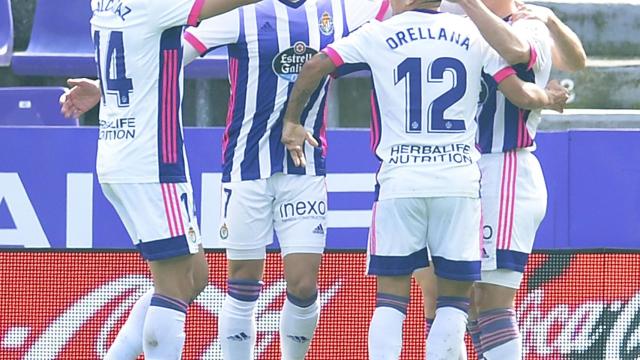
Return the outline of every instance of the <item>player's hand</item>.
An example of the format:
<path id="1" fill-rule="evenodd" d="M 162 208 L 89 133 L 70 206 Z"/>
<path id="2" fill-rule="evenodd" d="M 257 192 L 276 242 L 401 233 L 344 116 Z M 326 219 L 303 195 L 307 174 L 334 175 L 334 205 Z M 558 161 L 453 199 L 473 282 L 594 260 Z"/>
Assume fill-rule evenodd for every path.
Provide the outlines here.
<path id="1" fill-rule="evenodd" d="M 96 81 L 82 78 L 84 79 L 69 79 L 67 82 L 70 88 L 66 90 L 64 94 L 60 97 L 59 101 L 61 105 L 61 113 L 68 118 L 77 118 L 91 109 L 99 103 L 101 95 L 100 89 Z"/>
<path id="2" fill-rule="evenodd" d="M 535 5 L 527 4 L 517 1 L 516 3 L 517 11 L 512 14 L 511 20 L 515 22 L 519 20 L 526 19 L 538 20 L 542 22 L 546 25 L 549 21 L 549 19 L 555 16 L 554 12 L 550 9 L 545 7 Z"/>
<path id="3" fill-rule="evenodd" d="M 306 161 L 304 153 L 304 147 L 305 141 L 314 147 L 318 147 L 319 144 L 312 134 L 313 133 L 307 131 L 301 124 L 288 121 L 285 120 L 283 126 L 283 131 L 281 141 L 286 147 L 290 154 L 294 164 L 297 167 L 306 167 Z"/>
<path id="4" fill-rule="evenodd" d="M 545 107 L 545 108 L 553 110 L 562 113 L 564 109 L 569 98 L 569 91 L 556 80 L 551 80 L 545 89 L 550 100 L 550 104 Z"/>

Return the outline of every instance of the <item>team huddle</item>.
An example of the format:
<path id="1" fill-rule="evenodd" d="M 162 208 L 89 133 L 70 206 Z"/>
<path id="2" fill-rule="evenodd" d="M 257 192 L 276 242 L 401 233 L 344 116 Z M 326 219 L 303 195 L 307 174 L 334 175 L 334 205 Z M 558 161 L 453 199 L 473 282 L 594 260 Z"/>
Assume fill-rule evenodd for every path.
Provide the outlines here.
<path id="1" fill-rule="evenodd" d="M 542 108 L 562 111 L 568 98 L 567 90 L 549 79 L 552 66 L 573 72 L 584 66 L 585 53 L 578 38 L 547 9 L 517 4 L 512 0 L 461 0 L 446 2 L 422 0 L 128 0 L 110 1 L 92 0 L 92 29 L 99 80 L 69 79 L 70 89 L 60 100 L 66 116 L 78 116 L 100 103 L 100 131 L 124 125 L 134 136 L 121 139 L 99 136 L 97 171 L 104 195 L 111 202 L 151 271 L 154 286 L 136 302 L 105 359 L 180 359 L 184 345 L 187 308 L 208 283 L 208 266 L 201 243 L 183 136 L 182 110 L 184 66 L 219 46 L 227 48 L 231 91 L 224 135 L 220 214 L 220 238 L 228 259 L 227 294 L 219 314 L 218 335 L 224 359 L 253 359 L 256 334 L 254 311 L 261 292 L 266 252 L 275 232 L 279 239 L 288 293 L 279 318 L 282 360 L 305 359 L 319 321 L 318 274 L 326 239 L 326 211 L 289 212 L 286 205 L 300 203 L 328 207 L 325 177 L 327 108 L 333 79 L 357 69 L 369 68 L 372 78 L 372 149 L 380 161 L 368 241 L 367 273 L 377 277 L 376 307 L 369 328 L 369 359 L 399 359 L 402 348 L 402 328 L 407 310 L 412 275 L 421 283 L 425 297 L 427 359 L 467 359 L 463 336 L 469 331 L 479 359 L 522 359 L 522 349 L 513 303 L 537 229 L 545 213 L 547 193 L 542 171 L 533 151 Z"/>

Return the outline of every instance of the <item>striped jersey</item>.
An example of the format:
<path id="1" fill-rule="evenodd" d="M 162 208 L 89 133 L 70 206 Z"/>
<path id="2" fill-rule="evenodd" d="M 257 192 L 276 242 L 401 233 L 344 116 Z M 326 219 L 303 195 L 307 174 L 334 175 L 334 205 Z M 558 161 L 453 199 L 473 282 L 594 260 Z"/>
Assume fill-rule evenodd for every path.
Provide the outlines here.
<path id="1" fill-rule="evenodd" d="M 205 0 L 92 0 L 93 15 L 91 21 L 96 60 L 102 95 L 99 118 L 100 123 L 97 163 L 98 179 L 103 183 L 166 183 L 185 182 L 189 179 L 186 155 L 183 144 L 181 108 L 183 89 L 183 58 L 182 37 L 184 25 L 196 25 Z"/>
<path id="2" fill-rule="evenodd" d="M 498 89 L 497 85 L 490 75 L 483 74 L 483 87 L 477 119 L 479 129 L 477 139 L 478 147 L 482 153 L 495 153 L 506 152 L 517 149 L 535 149 L 534 139 L 541 120 L 541 109 L 533 110 L 520 109 L 509 101 Z M 525 81 L 535 83 L 544 89 L 549 79 L 552 65 L 551 47 L 552 41 L 547 28 L 542 22 L 535 20 L 521 20 L 512 24 L 515 31 L 529 41 L 531 48 L 531 59 L 529 64 L 521 64 L 513 66 L 519 78 Z"/>
<path id="3" fill-rule="evenodd" d="M 196 28 L 189 28 L 185 34 L 185 40 L 201 54 L 216 48 L 226 46 L 229 57 L 229 75 L 231 93 L 223 141 L 223 182 L 234 182 L 267 178 L 276 173 L 316 175 L 325 175 L 327 97 L 329 89 L 329 79 L 324 80 L 314 93 L 303 113 L 301 122 L 322 145 L 317 149 L 307 144 L 304 149 L 307 160 L 307 168 L 295 167 L 290 156 L 281 142 L 282 123 L 289 95 L 304 63 L 323 48 L 353 31 L 371 19 L 384 17 L 389 10 L 388 0 L 308 0 L 303 7 L 292 9 L 274 0 L 266 0 L 204 21 Z"/>
<path id="4" fill-rule="evenodd" d="M 371 69 L 374 85 L 372 133 L 373 149 L 382 163 L 377 178 L 379 186 L 378 199 L 418 197 L 446 197 L 455 196 L 478 198 L 480 174 L 477 164 L 480 155 L 475 146 L 476 123 L 475 118 L 480 91 L 480 77 L 483 69 L 494 76 L 497 83 L 512 75 L 514 71 L 485 41 L 474 24 L 469 19 L 456 15 L 427 10 L 403 12 L 383 22 L 371 22 L 349 36 L 331 45 L 324 51 L 338 67 L 348 64 L 366 63 Z"/>

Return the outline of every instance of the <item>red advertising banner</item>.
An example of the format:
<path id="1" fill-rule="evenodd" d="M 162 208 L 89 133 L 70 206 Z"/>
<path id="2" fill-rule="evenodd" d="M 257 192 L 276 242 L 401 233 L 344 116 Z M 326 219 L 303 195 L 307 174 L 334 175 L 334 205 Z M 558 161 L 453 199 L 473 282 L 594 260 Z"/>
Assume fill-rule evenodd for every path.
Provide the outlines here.
<path id="1" fill-rule="evenodd" d="M 136 299 L 152 285 L 146 267 L 138 254 L 131 252 L 48 252 L 0 251 L 0 359 L 100 359 L 105 353 Z M 640 357 L 640 279 L 638 275 L 639 254 L 582 254 L 555 253 L 532 255 L 517 303 L 517 307 L 527 359 L 636 359 Z M 321 271 L 320 285 L 322 310 L 320 323 L 308 359 L 367 359 L 366 348 L 368 323 L 374 308 L 375 287 L 374 280 L 364 275 L 365 257 L 363 252 L 327 253 Z M 226 263 L 222 253 L 209 253 L 212 283 L 191 306 L 187 326 L 187 340 L 183 359 L 221 359 L 217 338 L 217 318 L 225 292 Z M 282 263 L 278 254 L 269 254 L 264 288 L 257 309 L 258 339 L 256 353 L 259 359 L 279 359 L 278 315 L 285 296 L 285 285 L 282 275 Z M 405 326 L 403 360 L 424 359 L 424 328 L 420 292 L 414 284 L 413 299 Z"/>

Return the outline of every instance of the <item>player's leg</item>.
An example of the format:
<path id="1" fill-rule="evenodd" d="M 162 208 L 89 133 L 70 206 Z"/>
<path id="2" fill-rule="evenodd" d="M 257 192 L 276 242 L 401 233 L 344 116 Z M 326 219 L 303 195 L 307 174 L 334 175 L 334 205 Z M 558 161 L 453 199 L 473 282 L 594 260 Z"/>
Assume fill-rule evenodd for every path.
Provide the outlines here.
<path id="1" fill-rule="evenodd" d="M 423 296 L 423 309 L 425 317 L 425 339 L 427 339 L 432 325 L 434 321 L 435 315 L 437 295 L 437 279 L 434 272 L 433 266 L 421 269 L 414 272 L 413 276 L 420 288 Z M 467 360 L 467 354 L 466 345 L 463 341 L 460 345 L 461 346 L 460 355 L 458 360 Z"/>
<path id="2" fill-rule="evenodd" d="M 276 198 L 273 209 L 275 220 L 275 227 L 280 243 L 284 263 L 285 277 L 287 284 L 287 295 L 280 315 L 280 336 L 282 360 L 303 360 L 307 353 L 317 326 L 320 313 L 320 305 L 318 299 L 318 274 L 326 239 L 327 194 L 324 177 L 316 176 L 276 174 L 269 179 L 276 193 Z"/>
<path id="3" fill-rule="evenodd" d="M 266 255 L 266 247 L 273 239 L 272 197 L 266 179 L 222 184 L 221 220 L 220 235 L 222 244 L 226 249 L 228 265 L 227 292 L 219 318 L 218 333 L 224 359 L 253 359 L 256 340 L 255 308 L 262 288 L 262 280 Z"/>
<path id="4" fill-rule="evenodd" d="M 127 360 L 135 360 L 143 351 L 143 333 L 145 317 L 152 297 L 154 293 L 154 288 L 152 287 L 137 300 L 130 312 L 125 323 L 120 330 L 114 341 L 109 348 L 104 358 L 106 360 L 116 360 L 120 359 Z M 118 196 L 118 193 L 114 191 L 109 184 L 102 184 L 102 190 L 105 196 L 116 210 L 128 233 L 131 239 L 136 239 L 137 235 L 133 222 L 129 217 L 127 212 Z"/>
<path id="5" fill-rule="evenodd" d="M 519 151 L 483 157 L 481 161 L 483 169 L 483 211 L 487 216 L 484 234 L 485 240 L 485 249 L 488 255 L 483 261 L 482 281 L 476 285 L 478 291 L 476 302 L 479 313 L 478 322 L 480 333 L 481 350 L 485 359 L 522 359 L 522 344 L 514 307 L 514 299 L 521 282 L 528 255 L 531 251 L 536 232 L 546 210 L 546 189 L 540 165 L 533 155 L 525 151 Z M 501 182 L 502 177 L 507 181 Z"/>
<path id="6" fill-rule="evenodd" d="M 437 280 L 437 288 L 438 296 L 436 308 L 436 315 L 427 342 L 427 356 L 428 360 L 439 359 L 455 359 L 460 358 L 465 334 L 470 303 L 471 289 L 474 281 L 480 278 L 480 199 L 449 197 L 451 198 L 429 198 L 428 237 L 429 248 L 432 252 L 432 259 Z"/>
<path id="7" fill-rule="evenodd" d="M 427 226 L 426 198 L 412 198 L 410 199 L 388 199 L 378 201 L 374 204 L 368 246 L 368 274 L 377 276 L 376 308 L 370 323 L 368 339 L 369 356 L 371 360 L 386 359 L 398 359 L 402 350 L 403 324 L 409 302 L 411 276 L 416 269 L 427 267 L 429 263 L 426 242 Z"/>
<path id="8" fill-rule="evenodd" d="M 141 311 L 146 309 L 142 332 L 142 346 L 146 358 L 152 359 L 180 357 L 184 343 L 184 324 L 189 303 L 206 287 L 208 280 L 208 265 L 200 244 L 201 240 L 193 206 L 193 198 L 191 186 L 187 183 L 173 184 L 111 184 L 109 198 L 122 218 L 126 218 L 132 228 L 136 245 L 143 257 L 148 262 L 154 281 L 154 289 L 147 307 L 144 297 L 135 307 L 130 317 L 132 326 L 125 326 L 122 338 L 140 330 Z"/>

